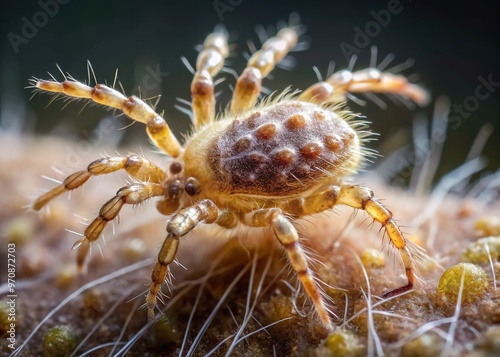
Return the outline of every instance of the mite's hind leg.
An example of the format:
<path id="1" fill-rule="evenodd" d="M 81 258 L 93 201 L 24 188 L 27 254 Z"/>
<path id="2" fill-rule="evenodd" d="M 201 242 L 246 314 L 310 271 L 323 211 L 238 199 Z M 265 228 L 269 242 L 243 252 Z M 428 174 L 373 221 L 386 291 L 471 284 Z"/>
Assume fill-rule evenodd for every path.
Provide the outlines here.
<path id="1" fill-rule="evenodd" d="M 187 234 L 200 223 L 207 223 L 205 224 L 215 223 L 228 228 L 232 227 L 236 224 L 236 220 L 234 216 L 231 212 L 223 210 L 219 210 L 213 202 L 207 199 L 204 199 L 187 208 L 182 209 L 170 219 L 167 225 L 167 236 L 164 241 L 160 250 L 157 261 L 152 271 L 150 288 L 146 298 L 146 303 L 148 311 L 148 320 L 154 319 L 154 309 L 156 305 L 156 300 L 162 284 L 165 280 L 168 273 L 169 265 L 174 261 L 179 243 L 179 238 Z"/>
<path id="2" fill-rule="evenodd" d="M 195 129 L 199 129 L 206 124 L 213 122 L 215 117 L 215 101 L 213 77 L 220 71 L 229 52 L 227 41 L 227 35 L 224 30 L 219 29 L 208 36 L 204 42 L 202 51 L 198 55 L 196 66 L 196 71 L 191 85 L 193 120 Z"/>
<path id="3" fill-rule="evenodd" d="M 92 176 L 107 174 L 124 169 L 134 180 L 156 183 L 160 183 L 164 181 L 166 177 L 166 173 L 161 169 L 151 162 L 136 155 L 130 155 L 123 157 L 107 157 L 99 159 L 91 163 L 85 170 L 74 173 L 67 177 L 61 184 L 37 198 L 33 205 L 33 210 L 39 210 L 54 198 L 65 192 L 73 190 L 81 186 Z"/>
<path id="4" fill-rule="evenodd" d="M 398 249 L 402 261 L 405 268 L 408 284 L 402 287 L 398 288 L 383 295 L 383 297 L 395 296 L 412 289 L 415 283 L 414 268 L 414 259 L 408 247 L 408 244 L 395 221 L 391 212 L 381 204 L 373 198 L 373 192 L 367 187 L 346 185 L 341 187 L 340 194 L 338 197 L 338 203 L 347 205 L 353 208 L 366 211 L 371 217 L 383 226 L 393 246 Z"/>
<path id="5" fill-rule="evenodd" d="M 287 54 L 297 43 L 298 39 L 298 35 L 296 31 L 293 27 L 282 28 L 274 37 L 267 40 L 259 51 L 255 52 L 249 60 L 245 69 L 238 79 L 231 102 L 230 111 L 232 115 L 240 114 L 253 107 L 260 92 L 262 79 L 266 77 L 273 69 L 277 63 L 281 61 Z"/>
<path id="6" fill-rule="evenodd" d="M 322 322 L 326 328 L 331 329 L 332 325 L 331 321 L 319 288 L 314 279 L 313 274 L 308 266 L 307 258 L 300 244 L 298 234 L 296 229 L 288 219 L 283 215 L 281 210 L 277 208 L 272 208 L 268 209 L 261 209 L 251 212 L 244 216 L 243 220 L 244 224 L 253 227 L 272 227 L 277 238 L 286 250 L 291 264 L 293 268 L 296 272 L 307 294 L 311 299 Z"/>
<path id="7" fill-rule="evenodd" d="M 420 86 L 410 83 L 404 76 L 387 72 L 382 72 L 375 68 L 370 68 L 353 72 L 348 70 L 344 70 L 337 72 L 332 75 L 325 81 L 314 84 L 301 93 L 298 98 L 299 100 L 318 103 L 327 102 L 337 103 L 346 101 L 345 95 L 347 92 L 354 93 L 371 92 L 380 93 L 390 93 L 406 97 L 422 106 L 428 102 L 429 98 L 428 92 Z"/>
<path id="8" fill-rule="evenodd" d="M 121 93 L 112 88 L 102 84 L 96 84 L 94 88 L 73 79 L 61 82 L 44 80 L 32 79 L 31 82 L 34 88 L 38 90 L 64 94 L 69 97 L 82 98 L 90 100 L 108 107 L 115 108 L 120 110 L 132 119 L 146 124 L 146 130 L 150 138 L 155 144 L 160 149 L 174 158 L 179 156 L 182 151 L 182 147 L 163 118 L 141 99 L 135 96 L 126 97 Z"/>
<path id="9" fill-rule="evenodd" d="M 77 261 L 78 269 L 82 270 L 86 257 L 90 248 L 91 244 L 97 240 L 106 226 L 108 222 L 112 221 L 119 213 L 124 204 L 128 204 L 137 205 L 153 197 L 164 195 L 165 191 L 164 187 L 160 184 L 152 183 L 141 183 L 122 187 L 115 196 L 104 204 L 100 209 L 98 217 L 93 220 L 87 227 L 84 232 L 84 237 L 76 242 L 73 248 L 78 248 Z"/>

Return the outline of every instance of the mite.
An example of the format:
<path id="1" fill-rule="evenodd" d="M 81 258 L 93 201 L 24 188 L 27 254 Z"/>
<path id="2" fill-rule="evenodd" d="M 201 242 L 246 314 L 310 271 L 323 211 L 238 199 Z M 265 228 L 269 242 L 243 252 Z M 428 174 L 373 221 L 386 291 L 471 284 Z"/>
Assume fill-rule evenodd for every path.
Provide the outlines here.
<path id="1" fill-rule="evenodd" d="M 302 27 L 295 21 L 291 21 L 254 52 L 237 81 L 228 110 L 216 117 L 213 79 L 223 66 L 229 51 L 226 32 L 219 28 L 207 37 L 197 58 L 195 74 L 191 85 L 193 134 L 181 145 L 170 129 L 167 122 L 144 101 L 136 96 L 127 97 L 113 88 L 102 84 L 91 86 L 69 77 L 62 81 L 32 79 L 32 85 L 36 90 L 52 92 L 69 97 L 86 99 L 107 107 L 118 109 L 134 120 L 145 124 L 147 133 L 155 146 L 170 157 L 166 170 L 137 155 L 121 157 L 105 157 L 93 162 L 84 170 L 70 175 L 59 185 L 38 198 L 33 206 L 36 211 L 60 194 L 81 187 L 90 177 L 124 170 L 137 182 L 122 188 L 101 207 L 98 217 L 87 226 L 83 238 L 75 243 L 78 267 L 82 268 L 92 244 L 97 241 L 106 225 L 116 217 L 125 203 L 135 205 L 156 197 L 158 211 L 167 216 L 166 235 L 151 275 L 151 282 L 146 299 L 149 319 L 154 319 L 158 294 L 176 255 L 181 238 L 200 224 L 215 224 L 228 229 L 244 226 L 250 229 L 270 227 L 288 255 L 289 261 L 296 273 L 320 320 L 326 328 L 332 329 L 332 320 L 320 288 L 315 280 L 293 221 L 302 217 L 328 210 L 339 204 L 365 211 L 384 228 L 391 245 L 397 248 L 406 272 L 407 284 L 386 294 L 393 296 L 412 289 L 415 281 L 412 250 L 389 210 L 377 201 L 369 188 L 346 183 L 344 179 L 357 172 L 371 151 L 363 146 L 368 132 L 361 130 L 363 125 L 353 113 L 343 109 L 347 93 L 377 92 L 395 94 L 423 105 L 427 100 L 427 92 L 400 75 L 372 68 L 356 71 L 342 70 L 300 92 L 286 92 L 258 101 L 262 81 L 297 44 Z"/>

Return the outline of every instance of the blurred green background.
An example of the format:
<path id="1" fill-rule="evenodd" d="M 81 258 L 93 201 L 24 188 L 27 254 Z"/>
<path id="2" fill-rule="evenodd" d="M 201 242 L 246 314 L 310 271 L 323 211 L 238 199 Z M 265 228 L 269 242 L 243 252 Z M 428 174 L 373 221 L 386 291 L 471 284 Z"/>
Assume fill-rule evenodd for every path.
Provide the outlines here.
<path id="1" fill-rule="evenodd" d="M 84 137 L 83 131 L 91 131 L 106 114 L 103 110 L 88 107 L 79 115 L 83 103 L 74 103 L 62 110 L 63 102 L 56 102 L 45 108 L 51 97 L 39 94 L 30 100 L 31 90 L 25 89 L 31 76 L 48 79 L 47 70 L 60 79 L 56 63 L 79 80 L 86 80 L 86 61 L 90 60 L 99 80 L 112 82 L 116 68 L 127 93 L 134 93 L 140 85 L 145 96 L 162 94 L 157 110 L 164 110 L 166 119 L 175 132 L 187 132 L 189 117 L 174 108 L 178 97 L 189 100 L 191 75 L 179 58 L 184 55 L 193 65 L 198 51 L 194 49 L 217 24 L 222 23 L 230 32 L 232 42 L 238 46 L 229 63 L 240 74 L 245 62 L 241 52 L 248 52 L 247 39 L 260 44 L 254 30 L 256 24 L 275 25 L 277 21 L 287 19 L 290 13 L 298 12 L 307 29 L 306 38 L 311 40 L 309 50 L 292 54 L 298 64 L 292 72 L 279 69 L 273 72 L 273 79 L 263 83 L 272 90 L 280 90 L 289 85 L 301 89 L 317 81 L 312 67 L 317 65 L 324 75 L 330 61 L 335 60 L 339 69 L 348 66 L 341 48 L 342 43 L 354 45 L 356 27 L 365 32 L 367 24 L 374 21 L 374 12 L 379 14 L 394 6 L 399 10 L 378 32 L 360 52 L 356 70 L 365 67 L 370 61 L 370 46 L 377 45 L 380 60 L 388 54 L 395 53 L 394 65 L 413 57 L 415 64 L 405 74 L 419 74 L 418 81 L 431 91 L 433 98 L 446 94 L 455 105 L 473 104 L 476 89 L 481 83 L 479 76 L 500 83 L 500 23 L 497 12 L 489 2 L 435 4 L 412 1 L 263 1 L 237 0 L 179 1 L 75 1 L 62 0 L 56 9 L 53 4 L 56 0 L 2 2 L 1 19 L 1 128 L 43 134 L 53 133 L 66 136 Z M 462 163 L 480 127 L 486 123 L 493 123 L 496 128 L 486 144 L 485 153 L 489 160 L 488 171 L 496 171 L 500 164 L 500 86 L 496 85 L 486 99 L 478 100 L 473 111 L 461 115 L 461 124 L 450 129 L 439 174 L 446 173 Z M 387 111 L 370 102 L 365 108 L 351 103 L 353 110 L 363 112 L 372 123 L 372 130 L 382 134 L 380 142 L 372 145 L 384 155 L 390 154 L 390 148 L 379 143 L 397 134 L 401 143 L 410 143 L 412 122 L 415 113 L 382 97 L 389 104 Z M 135 125 L 128 129 L 122 143 L 129 144 L 146 138 L 142 125 Z M 224 92 L 221 98 L 223 108 L 227 102 L 234 79 L 225 73 L 226 80 L 216 88 Z M 157 82 L 150 82 L 148 89 L 144 88 L 144 78 L 153 71 L 161 71 Z M 22 30 L 27 22 L 39 24 L 33 34 Z M 416 110 L 432 116 L 432 106 Z M 130 121 L 116 118 L 118 127 L 126 126 Z"/>

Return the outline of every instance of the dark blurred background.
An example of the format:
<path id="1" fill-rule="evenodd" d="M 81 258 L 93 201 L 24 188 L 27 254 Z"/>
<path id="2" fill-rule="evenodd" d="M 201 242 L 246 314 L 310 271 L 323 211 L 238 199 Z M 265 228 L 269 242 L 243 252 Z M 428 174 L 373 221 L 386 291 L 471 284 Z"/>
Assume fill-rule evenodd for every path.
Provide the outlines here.
<path id="1" fill-rule="evenodd" d="M 311 67 L 317 66 L 324 75 L 330 61 L 335 60 L 339 69 L 348 66 L 341 47 L 342 42 L 358 48 L 359 58 L 355 69 L 364 68 L 370 61 L 370 45 L 378 46 L 379 61 L 391 52 L 395 54 L 394 65 L 413 57 L 415 64 L 404 74 L 418 74 L 418 82 L 430 90 L 434 100 L 439 95 L 449 96 L 452 105 L 467 106 L 472 110 L 451 110 L 455 118 L 453 128 L 449 128 L 440 175 L 462 164 L 480 127 L 491 122 L 496 128 L 486 144 L 485 153 L 489 160 L 488 170 L 496 171 L 500 164 L 500 61 L 499 48 L 500 23 L 497 11 L 487 2 L 435 4 L 413 1 L 261 1 L 239 0 L 177 1 L 95 1 L 42 0 L 38 1 L 3 1 L 1 12 L 1 91 L 0 96 L 2 128 L 17 128 L 27 133 L 85 136 L 82 131 L 90 131 L 107 115 L 105 111 L 88 107 L 78 115 L 83 103 L 74 103 L 62 110 L 63 102 L 59 101 L 45 108 L 51 97 L 39 94 L 30 100 L 31 90 L 24 88 L 31 77 L 48 78 L 47 70 L 61 80 L 56 63 L 76 78 L 84 81 L 87 76 L 86 61 L 90 60 L 99 80 L 112 82 L 116 68 L 127 93 L 137 93 L 137 88 L 142 86 L 143 96 L 162 95 L 158 110 L 165 110 L 165 117 L 175 132 L 187 132 L 188 117 L 174 108 L 178 97 L 189 100 L 191 75 L 179 58 L 184 55 L 193 65 L 198 52 L 193 48 L 220 22 L 230 31 L 231 39 L 238 47 L 230 61 L 232 67 L 240 74 L 245 62 L 241 52 L 248 52 L 247 38 L 260 45 L 254 30 L 256 24 L 274 25 L 280 20 L 286 20 L 291 12 L 298 12 L 307 29 L 306 38 L 310 40 L 309 50 L 292 54 L 298 63 L 294 71 L 279 69 L 273 72 L 273 79 L 263 83 L 272 90 L 280 90 L 289 85 L 302 89 L 318 80 Z M 372 130 L 382 135 L 379 143 L 372 144 L 387 156 L 391 148 L 380 143 L 399 134 L 401 143 L 410 143 L 412 122 L 415 113 L 382 97 L 389 108 L 384 110 L 369 102 L 364 108 L 351 102 L 351 109 L 364 113 L 372 123 Z M 129 144 L 146 138 L 142 124 L 128 128 L 122 143 Z M 216 88 L 226 93 L 221 98 L 223 107 L 227 102 L 233 77 L 225 73 L 226 80 Z M 392 9 L 396 9 L 385 25 L 373 25 L 374 14 L 385 14 Z M 363 47 L 355 44 L 356 28 L 365 33 L 372 31 Z M 145 85 L 144 79 L 156 72 L 157 80 Z M 432 103 L 429 107 L 416 110 L 432 116 Z M 486 91 L 482 79 L 496 82 Z M 129 121 L 117 118 L 117 128 L 127 125 Z M 478 99 L 477 87 L 482 86 Z"/>

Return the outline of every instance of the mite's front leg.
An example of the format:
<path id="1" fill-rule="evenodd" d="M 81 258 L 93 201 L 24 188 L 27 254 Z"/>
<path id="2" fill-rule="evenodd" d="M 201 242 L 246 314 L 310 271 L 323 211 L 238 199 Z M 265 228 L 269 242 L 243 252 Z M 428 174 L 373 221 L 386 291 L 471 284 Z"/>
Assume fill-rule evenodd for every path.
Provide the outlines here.
<path id="1" fill-rule="evenodd" d="M 78 269 L 82 270 L 85 260 L 90 249 L 91 244 L 97 240 L 108 223 L 113 220 L 117 216 L 124 204 L 131 204 L 136 205 L 150 198 L 164 195 L 164 189 L 162 185 L 154 183 L 141 183 L 127 186 L 120 189 L 115 196 L 104 204 L 99 211 L 99 216 L 87 226 L 84 233 L 84 237 L 76 242 L 73 247 L 74 249 L 78 248 L 77 261 Z"/>
<path id="2" fill-rule="evenodd" d="M 229 227 L 234 220 L 229 219 L 227 211 L 220 211 L 213 201 L 206 199 L 198 202 L 191 206 L 181 210 L 171 218 L 167 225 L 167 230 L 168 234 L 162 245 L 158 255 L 158 259 L 152 271 L 150 288 L 146 300 L 148 311 L 148 320 L 154 319 L 154 309 L 156 305 L 156 296 L 160 290 L 162 284 L 167 277 L 169 264 L 172 263 L 175 258 L 179 243 L 179 238 L 188 233 L 200 223 L 219 223 L 224 226 Z"/>
<path id="3" fill-rule="evenodd" d="M 37 198 L 33 205 L 33 209 L 37 211 L 44 207 L 47 203 L 61 194 L 78 188 L 87 182 L 90 177 L 99 175 L 108 174 L 121 170 L 125 170 L 135 180 L 161 184 L 166 179 L 166 173 L 156 165 L 149 161 L 136 155 L 129 155 L 125 157 L 107 157 L 99 159 L 89 164 L 86 170 L 76 172 L 67 177 L 61 184 Z"/>
<path id="4" fill-rule="evenodd" d="M 276 208 L 260 209 L 247 214 L 243 219 L 245 224 L 252 227 L 272 227 L 276 236 L 280 242 L 285 248 L 292 266 L 296 272 L 308 296 L 310 297 L 321 320 L 327 329 L 332 329 L 332 324 L 319 289 L 314 280 L 313 275 L 308 266 L 307 258 L 300 244 L 298 234 L 296 229 L 292 224 L 282 213 L 280 209 Z"/>
<path id="5" fill-rule="evenodd" d="M 374 195 L 372 191 L 366 187 L 346 185 L 341 187 L 340 194 L 338 198 L 338 203 L 347 205 L 356 209 L 364 210 L 375 220 L 381 223 L 390 239 L 391 244 L 398 249 L 402 261 L 405 268 L 408 284 L 402 287 L 398 288 L 383 295 L 384 298 L 394 296 L 410 290 L 413 288 L 415 282 L 414 269 L 414 260 L 408 247 L 407 242 L 394 220 L 391 212 L 381 204 L 373 198 Z"/>

